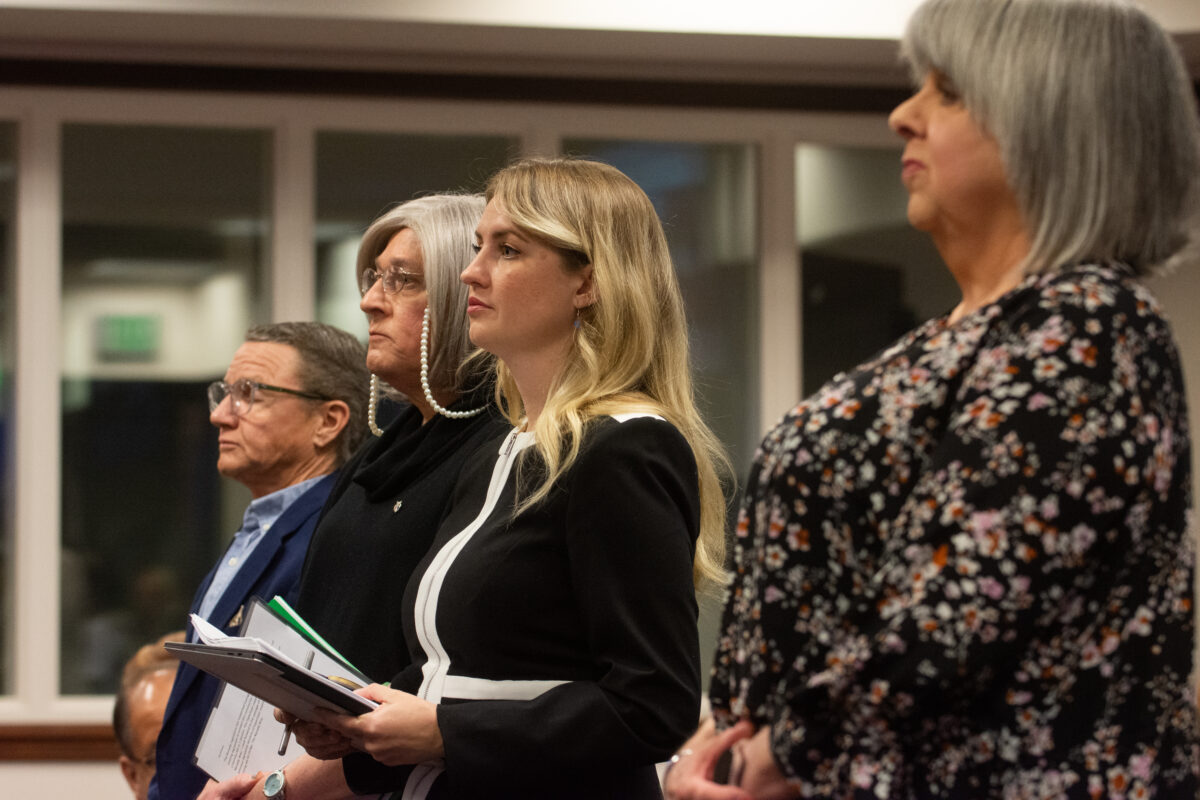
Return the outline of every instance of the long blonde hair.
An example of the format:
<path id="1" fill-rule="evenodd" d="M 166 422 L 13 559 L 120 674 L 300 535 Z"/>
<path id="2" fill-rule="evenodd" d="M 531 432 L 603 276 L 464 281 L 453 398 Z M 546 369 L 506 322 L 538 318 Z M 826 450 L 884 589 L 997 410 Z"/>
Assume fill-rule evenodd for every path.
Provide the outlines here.
<path id="1" fill-rule="evenodd" d="M 542 501 L 578 456 L 585 425 L 597 416 L 640 411 L 658 414 L 673 424 L 690 444 L 698 469 L 701 519 L 692 575 L 697 586 L 727 582 L 724 568 L 726 504 L 717 470 L 732 474 L 722 446 L 701 418 L 694 400 L 683 301 L 660 221 L 647 195 L 621 171 L 602 163 L 573 159 L 527 159 L 512 164 L 491 177 L 486 194 L 522 233 L 561 250 L 568 270 L 591 264 L 594 303 L 582 309 L 571 349 L 552 383 L 543 409 L 533 429 L 537 451 L 544 465 L 538 485 L 520 501 L 518 512 Z M 522 400 L 509 369 L 498 360 L 496 386 L 499 403 L 515 426 L 525 416 Z"/>

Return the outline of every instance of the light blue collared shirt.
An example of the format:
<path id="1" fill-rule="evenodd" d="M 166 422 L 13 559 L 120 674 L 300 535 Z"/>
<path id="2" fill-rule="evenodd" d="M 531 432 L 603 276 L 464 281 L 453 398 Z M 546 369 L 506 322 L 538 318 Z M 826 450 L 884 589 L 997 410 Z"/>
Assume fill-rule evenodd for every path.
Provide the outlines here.
<path id="1" fill-rule="evenodd" d="M 271 527 L 294 501 L 325 476 L 319 476 L 285 488 L 253 500 L 245 511 L 241 528 L 224 554 L 211 583 L 201 602 L 198 615 L 219 627 L 223 627 L 227 620 L 210 620 L 209 616 L 245 561 Z"/>

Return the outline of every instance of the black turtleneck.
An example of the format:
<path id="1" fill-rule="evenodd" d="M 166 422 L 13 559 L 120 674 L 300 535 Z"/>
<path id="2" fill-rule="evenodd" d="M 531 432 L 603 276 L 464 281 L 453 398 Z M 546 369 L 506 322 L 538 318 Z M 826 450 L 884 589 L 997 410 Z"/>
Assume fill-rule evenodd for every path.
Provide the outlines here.
<path id="1" fill-rule="evenodd" d="M 401 602 L 409 576 L 430 547 L 462 465 L 482 443 L 505 435 L 510 428 L 493 406 L 485 413 L 466 419 L 450 419 L 437 414 L 425 425 L 417 408 L 408 405 L 378 438 L 371 437 L 343 468 L 325 506 L 310 545 L 295 606 L 299 613 L 358 669 L 376 681 L 387 681 L 410 662 L 400 617 Z M 463 398 L 449 410 L 465 410 L 489 401 L 490 391 Z"/>

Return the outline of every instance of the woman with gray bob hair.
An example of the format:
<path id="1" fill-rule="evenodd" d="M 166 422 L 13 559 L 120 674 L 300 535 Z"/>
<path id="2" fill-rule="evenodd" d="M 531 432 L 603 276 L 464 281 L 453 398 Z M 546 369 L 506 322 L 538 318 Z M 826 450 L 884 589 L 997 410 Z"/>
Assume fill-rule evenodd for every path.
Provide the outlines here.
<path id="1" fill-rule="evenodd" d="M 1200 796 L 1200 742 L 1193 682 L 1195 549 L 1190 530 L 1191 450 L 1182 370 L 1171 328 L 1141 277 L 1166 266 L 1195 267 L 1200 163 L 1200 126 L 1192 89 L 1169 37 L 1139 9 L 1123 0 L 927 0 L 913 15 L 901 47 L 918 88 L 890 114 L 889 125 L 905 142 L 901 165 L 909 224 L 929 235 L 961 292 L 961 303 L 821 387 L 767 434 L 752 466 L 737 526 L 735 564 L 709 690 L 714 716 L 679 752 L 664 781 L 670 800 L 777 798 L 1021 800 Z M 713 782 L 718 756 L 733 749 L 728 787 Z"/>
<path id="2" fill-rule="evenodd" d="M 476 386 L 481 378 L 490 371 L 492 361 L 476 359 L 464 370 L 464 363 L 473 349 L 467 334 L 467 288 L 459 279 L 460 271 L 473 257 L 471 246 L 474 227 L 482 213 L 484 202 L 482 196 L 442 194 L 420 197 L 397 206 L 378 217 L 364 233 L 357 254 L 356 265 L 360 286 L 365 273 L 375 270 L 377 257 L 400 231 L 410 229 L 419 243 L 425 267 L 424 283 L 428 301 L 425 307 L 428 315 L 426 382 L 435 388 L 457 392 Z M 416 396 L 422 397 L 429 391 L 423 388 Z"/>
<path id="3" fill-rule="evenodd" d="M 409 663 L 408 650 L 400 623 L 399 602 L 409 574 L 431 542 L 461 466 L 480 441 L 505 429 L 491 404 L 492 382 L 461 367 L 472 351 L 467 335 L 466 291 L 458 276 L 474 255 L 470 246 L 484 203 L 480 196 L 444 194 L 416 198 L 389 210 L 369 226 L 360 245 L 356 268 L 369 330 L 367 366 L 378 379 L 407 402 L 396 418 L 369 440 L 344 469 L 328 501 L 312 541 L 299 588 L 296 609 L 365 674 L 385 679 Z"/>
<path id="4" fill-rule="evenodd" d="M 412 571 L 429 549 L 463 463 L 483 442 L 508 430 L 492 403 L 491 360 L 469 355 L 467 289 L 458 276 L 473 258 L 472 241 L 485 204 L 481 196 L 444 194 L 416 198 L 385 213 L 369 226 L 359 247 L 356 268 L 369 335 L 366 364 L 373 377 L 367 418 L 374 434 L 343 468 L 325 506 L 308 551 L 295 605 L 301 615 L 364 674 L 384 681 L 411 663 L 400 612 L 402 596 Z M 335 759 L 349 752 L 340 741 L 322 741 L 320 726 L 287 718 L 307 752 L 275 774 L 291 797 L 320 797 L 329 784 L 341 781 L 341 762 Z M 264 780 L 246 774 L 209 787 L 202 798 L 262 797 Z M 376 383 L 381 382 L 407 403 L 383 431 L 375 424 Z"/>
<path id="5" fill-rule="evenodd" d="M 1142 275 L 1159 269 L 1200 235 L 1200 151 L 1195 94 L 1179 52 L 1152 19 L 1125 0 L 994 1 L 930 0 L 915 10 L 902 43 L 902 53 L 918 86 L 931 72 L 940 75 L 979 124 L 997 141 L 1010 184 L 1033 236 L 1026 262 L 1026 271 L 1045 271 L 1084 261 L 1122 261 Z"/>

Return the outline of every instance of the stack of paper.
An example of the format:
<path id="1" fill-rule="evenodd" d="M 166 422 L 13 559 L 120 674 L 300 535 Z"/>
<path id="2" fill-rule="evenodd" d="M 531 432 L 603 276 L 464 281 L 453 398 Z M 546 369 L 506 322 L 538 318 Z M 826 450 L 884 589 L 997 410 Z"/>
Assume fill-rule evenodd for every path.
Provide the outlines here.
<path id="1" fill-rule="evenodd" d="M 196 765 L 219 781 L 243 772 L 270 771 L 293 760 L 304 751 L 297 742 L 284 735 L 284 726 L 273 718 L 275 706 L 303 719 L 312 719 L 314 707 L 341 713 L 362 714 L 379 705 L 354 693 L 348 686 L 363 685 L 370 682 L 293 611 L 282 598 L 276 597 L 268 607 L 255 597 L 248 605 L 239 637 L 228 636 L 198 616 L 191 615 L 199 643 L 168 643 L 167 648 L 181 659 L 226 681 L 216 700 L 195 755 Z"/>

